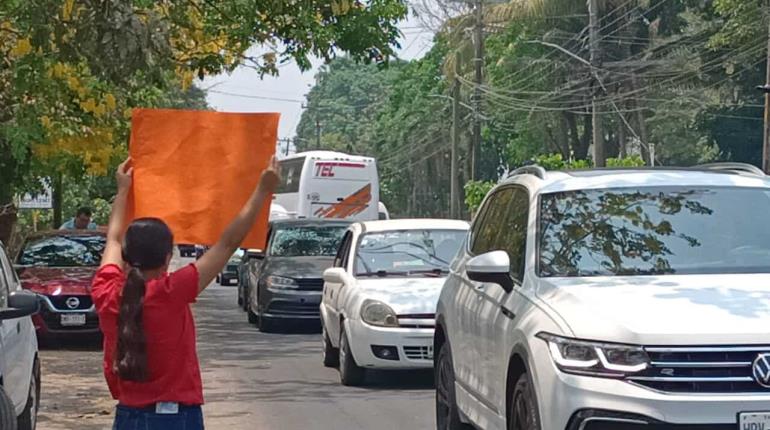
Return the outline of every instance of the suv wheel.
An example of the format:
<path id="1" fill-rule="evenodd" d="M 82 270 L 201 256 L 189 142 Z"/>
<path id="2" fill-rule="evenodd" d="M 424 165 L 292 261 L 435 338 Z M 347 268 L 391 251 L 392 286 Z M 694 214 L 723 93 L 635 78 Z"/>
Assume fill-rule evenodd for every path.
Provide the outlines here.
<path id="1" fill-rule="evenodd" d="M 346 386 L 359 386 L 364 382 L 365 374 L 365 369 L 358 366 L 350 350 L 349 341 L 346 333 L 344 327 L 341 329 L 340 341 L 339 364 L 340 379 L 342 384 Z"/>
<path id="2" fill-rule="evenodd" d="M 18 430 L 35 430 L 36 426 L 41 387 L 40 383 L 41 379 L 40 374 L 40 365 L 39 360 L 36 359 L 34 363 L 27 402 L 25 408 L 22 413 L 18 418 Z"/>
<path id="3" fill-rule="evenodd" d="M 17 430 L 17 419 L 15 415 L 15 410 L 11 400 L 5 392 L 1 385 L 0 388 L 0 429 L 7 430 Z"/>
<path id="4" fill-rule="evenodd" d="M 435 367 L 436 399 L 436 414 L 437 430 L 455 430 L 472 429 L 469 425 L 462 423 L 456 403 L 455 382 L 451 352 L 448 344 L 444 344 L 440 349 Z"/>
<path id="5" fill-rule="evenodd" d="M 509 408 L 508 430 L 540 430 L 540 426 L 537 400 L 528 374 L 524 373 L 519 378 L 514 388 L 513 394 L 511 397 L 511 404 Z"/>
<path id="6" fill-rule="evenodd" d="M 339 366 L 339 350 L 333 347 L 329 339 L 328 334 L 325 327 L 322 322 L 321 326 L 322 330 L 323 354 L 323 363 L 325 367 L 333 368 Z"/>

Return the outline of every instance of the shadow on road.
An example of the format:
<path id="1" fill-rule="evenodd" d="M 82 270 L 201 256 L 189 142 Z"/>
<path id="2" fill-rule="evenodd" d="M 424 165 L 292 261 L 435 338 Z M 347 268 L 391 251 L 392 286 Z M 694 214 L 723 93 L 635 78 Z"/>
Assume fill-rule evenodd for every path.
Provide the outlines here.
<path id="1" fill-rule="evenodd" d="M 41 350 L 50 351 L 102 351 L 102 339 L 100 335 L 78 336 L 69 335 L 71 336 L 62 336 L 42 338 L 38 338 L 39 347 Z"/>

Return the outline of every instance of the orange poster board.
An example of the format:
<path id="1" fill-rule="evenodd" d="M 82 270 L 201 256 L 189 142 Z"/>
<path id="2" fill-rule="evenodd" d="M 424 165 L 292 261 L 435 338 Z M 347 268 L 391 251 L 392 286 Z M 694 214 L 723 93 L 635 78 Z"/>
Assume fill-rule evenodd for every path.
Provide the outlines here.
<path id="1" fill-rule="evenodd" d="M 129 218 L 156 217 L 165 221 L 174 232 L 175 243 L 213 245 L 252 193 L 276 148 L 279 113 L 228 113 L 158 109 L 134 109 L 132 116 L 130 151 L 134 166 L 132 212 Z M 263 208 L 256 224 L 241 246 L 250 248 L 263 248 L 266 241 L 269 202 Z"/>

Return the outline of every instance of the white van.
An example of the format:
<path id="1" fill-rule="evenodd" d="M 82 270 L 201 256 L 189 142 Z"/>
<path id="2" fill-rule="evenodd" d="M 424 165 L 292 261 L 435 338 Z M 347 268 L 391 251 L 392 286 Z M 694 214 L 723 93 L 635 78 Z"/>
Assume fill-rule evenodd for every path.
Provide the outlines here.
<path id="1" fill-rule="evenodd" d="M 286 209 L 290 216 L 300 218 L 327 218 L 361 220 L 377 220 L 379 216 L 379 183 L 375 159 L 370 157 L 356 156 L 330 151 L 310 151 L 292 155 L 279 161 L 281 168 L 281 182 L 275 194 L 274 203 Z"/>

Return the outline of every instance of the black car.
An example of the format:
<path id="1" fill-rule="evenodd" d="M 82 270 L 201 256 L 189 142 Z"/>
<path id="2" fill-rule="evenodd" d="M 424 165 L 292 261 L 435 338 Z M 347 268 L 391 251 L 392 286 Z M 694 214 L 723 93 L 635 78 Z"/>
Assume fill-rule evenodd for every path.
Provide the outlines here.
<path id="1" fill-rule="evenodd" d="M 240 308 L 244 311 L 248 310 L 247 304 L 250 293 L 250 289 L 252 284 L 252 277 L 258 277 L 258 267 L 264 257 L 264 251 L 257 249 L 248 249 L 241 255 L 238 267 L 238 272 L 239 276 L 238 287 L 237 302 Z"/>
<path id="2" fill-rule="evenodd" d="M 331 266 L 343 235 L 350 223 L 346 221 L 301 220 L 278 220 L 271 222 L 265 254 L 252 256 L 262 261 L 252 266 L 252 280 L 257 280 L 248 293 L 248 299 L 246 304 L 249 322 L 258 324 L 261 331 L 272 331 L 278 323 L 291 320 L 319 321 L 320 317 L 319 309 L 324 282 L 322 277 L 323 271 Z"/>
<path id="3" fill-rule="evenodd" d="M 239 249 L 231 256 L 226 265 L 217 277 L 217 282 L 223 286 L 228 286 L 239 285 L 240 276 L 239 275 L 239 267 L 242 257 L 245 253 L 243 250 Z"/>
<path id="4" fill-rule="evenodd" d="M 194 245 L 186 244 L 179 244 L 178 246 L 181 258 L 182 257 L 194 257 L 195 255 L 195 247 Z"/>

